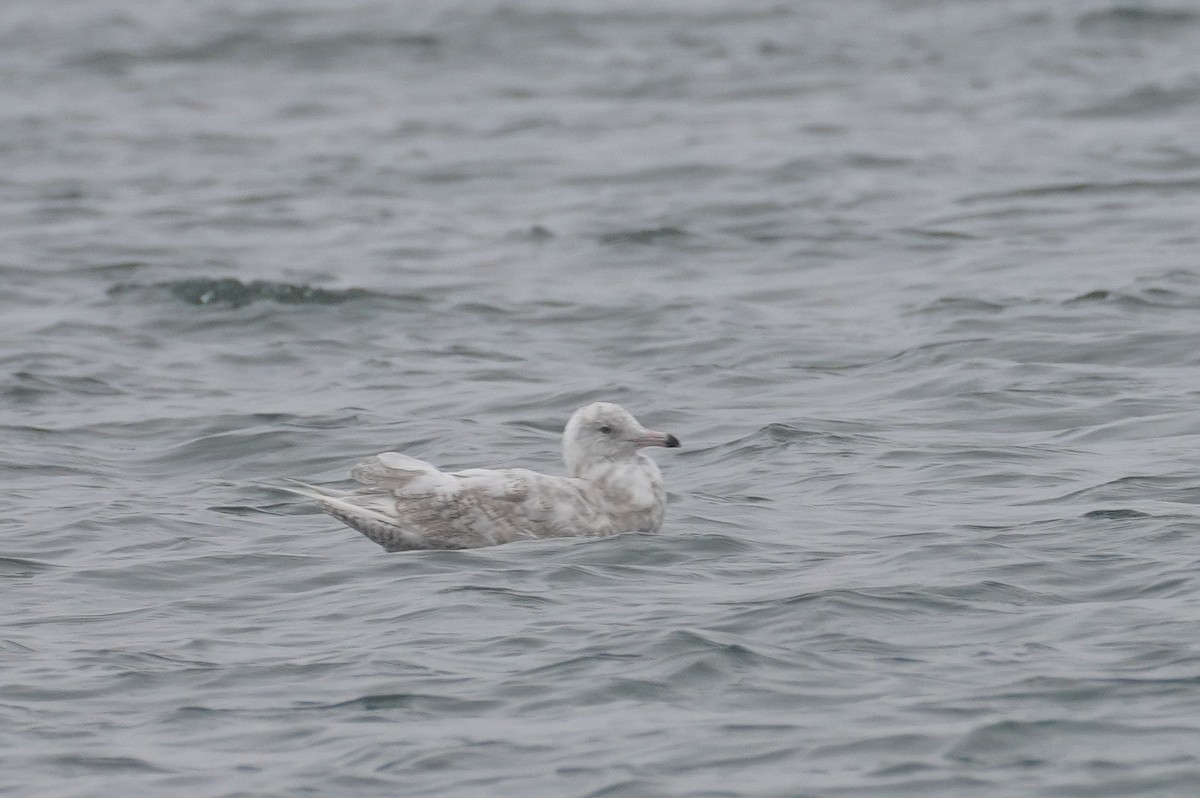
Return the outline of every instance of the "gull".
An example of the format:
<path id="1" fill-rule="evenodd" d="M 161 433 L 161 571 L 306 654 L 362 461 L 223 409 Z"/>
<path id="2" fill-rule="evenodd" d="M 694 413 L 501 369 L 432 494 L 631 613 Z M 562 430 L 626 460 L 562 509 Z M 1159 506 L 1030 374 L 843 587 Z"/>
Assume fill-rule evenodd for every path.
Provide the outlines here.
<path id="1" fill-rule="evenodd" d="M 390 551 L 460 549 L 490 546 L 518 540 L 572 536 L 601 537 L 633 532 L 654 533 L 662 526 L 666 502 L 662 475 L 656 463 L 638 450 L 645 447 L 680 447 L 679 440 L 672 434 L 648 430 L 620 405 L 599 401 L 578 409 L 570 418 L 563 433 L 563 453 L 568 476 L 552 476 L 521 468 L 479 469 L 445 472 L 425 461 L 396 452 L 383 452 L 356 465 L 350 476 L 364 487 L 347 492 L 297 482 L 283 489 L 316 501 L 323 511 Z"/>

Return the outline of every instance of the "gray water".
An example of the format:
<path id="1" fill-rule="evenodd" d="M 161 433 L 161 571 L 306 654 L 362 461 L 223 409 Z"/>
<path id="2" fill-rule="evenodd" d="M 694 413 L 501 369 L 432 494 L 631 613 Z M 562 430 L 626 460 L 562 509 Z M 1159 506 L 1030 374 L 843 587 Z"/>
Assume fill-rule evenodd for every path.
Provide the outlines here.
<path id="1" fill-rule="evenodd" d="M 257 0 L 234 3 L 9 0 L 0 7 L 0 607 L 0 792 L 7 796 L 1195 796 L 1200 790 L 1200 6 L 1190 2 L 894 0 L 416 3 Z M 337 483 L 360 456 L 394 448 L 450 468 L 517 465 L 560 474 L 558 432 L 575 406 L 617 400 L 686 447 L 657 453 L 672 500 L 660 535 L 519 543 L 481 551 L 390 554 L 269 484 L 287 477 Z"/>

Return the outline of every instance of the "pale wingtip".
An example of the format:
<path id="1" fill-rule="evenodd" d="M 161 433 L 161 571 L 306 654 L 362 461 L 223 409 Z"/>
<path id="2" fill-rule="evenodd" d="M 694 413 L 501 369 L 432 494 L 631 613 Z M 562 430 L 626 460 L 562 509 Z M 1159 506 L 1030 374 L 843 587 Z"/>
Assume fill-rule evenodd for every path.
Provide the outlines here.
<path id="1" fill-rule="evenodd" d="M 291 483 L 291 485 L 263 482 L 256 482 L 260 486 L 320 501 L 331 498 L 340 498 L 343 494 L 290 478 L 281 478 L 283 482 Z"/>

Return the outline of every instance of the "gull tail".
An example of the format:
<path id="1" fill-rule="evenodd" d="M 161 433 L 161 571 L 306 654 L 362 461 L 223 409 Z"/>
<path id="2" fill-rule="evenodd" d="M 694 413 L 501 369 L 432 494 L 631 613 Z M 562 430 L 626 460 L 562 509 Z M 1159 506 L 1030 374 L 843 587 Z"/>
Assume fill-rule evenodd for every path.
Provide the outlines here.
<path id="1" fill-rule="evenodd" d="M 295 480 L 287 479 L 294 486 L 276 485 L 278 489 L 316 501 L 324 512 L 355 530 L 390 552 L 415 549 L 426 549 L 431 547 L 425 538 L 401 527 L 395 519 L 378 510 L 354 501 L 355 495 L 351 492 L 333 490 L 312 485 Z"/>

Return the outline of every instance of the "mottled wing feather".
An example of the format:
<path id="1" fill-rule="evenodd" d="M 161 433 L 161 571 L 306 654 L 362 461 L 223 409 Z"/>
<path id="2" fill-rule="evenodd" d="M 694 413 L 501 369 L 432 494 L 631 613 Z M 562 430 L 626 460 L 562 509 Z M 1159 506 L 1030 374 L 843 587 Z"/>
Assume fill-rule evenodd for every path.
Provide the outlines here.
<path id="1" fill-rule="evenodd" d="M 474 469 L 450 474 L 439 472 L 425 475 L 392 492 L 392 512 L 400 526 L 419 531 L 425 537 L 452 545 L 467 547 L 493 545 L 518 539 L 592 533 L 587 527 L 588 518 L 596 516 L 583 488 L 577 480 L 543 475 L 521 469 L 492 470 Z"/>

